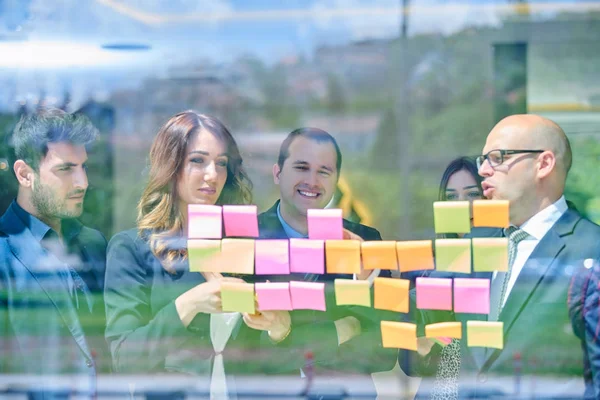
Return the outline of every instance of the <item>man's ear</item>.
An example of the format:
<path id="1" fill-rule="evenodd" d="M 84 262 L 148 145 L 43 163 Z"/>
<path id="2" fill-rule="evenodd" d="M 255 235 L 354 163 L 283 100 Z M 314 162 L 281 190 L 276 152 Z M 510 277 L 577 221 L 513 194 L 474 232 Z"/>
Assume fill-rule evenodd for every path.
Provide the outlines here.
<path id="1" fill-rule="evenodd" d="M 279 185 L 280 181 L 279 176 L 281 172 L 281 170 L 278 164 L 274 164 L 272 170 L 274 182 L 277 185 Z"/>
<path id="2" fill-rule="evenodd" d="M 555 170 L 556 166 L 556 158 L 554 154 L 550 151 L 545 151 L 539 155 L 538 160 L 538 178 L 542 179 L 549 175 Z"/>
<path id="3" fill-rule="evenodd" d="M 20 159 L 14 162 L 13 169 L 16 177 L 20 185 L 28 188 L 32 188 L 34 183 L 34 172 L 32 168 L 23 160 Z"/>

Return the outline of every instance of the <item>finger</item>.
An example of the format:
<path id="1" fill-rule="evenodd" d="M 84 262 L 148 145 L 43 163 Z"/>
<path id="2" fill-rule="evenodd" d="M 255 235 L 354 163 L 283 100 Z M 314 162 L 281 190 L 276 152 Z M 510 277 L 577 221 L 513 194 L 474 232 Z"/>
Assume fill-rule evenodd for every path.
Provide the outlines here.
<path id="1" fill-rule="evenodd" d="M 244 283 L 245 281 L 243 279 L 234 277 L 226 277 L 220 276 L 222 277 L 218 279 L 222 282 L 233 282 Z"/>

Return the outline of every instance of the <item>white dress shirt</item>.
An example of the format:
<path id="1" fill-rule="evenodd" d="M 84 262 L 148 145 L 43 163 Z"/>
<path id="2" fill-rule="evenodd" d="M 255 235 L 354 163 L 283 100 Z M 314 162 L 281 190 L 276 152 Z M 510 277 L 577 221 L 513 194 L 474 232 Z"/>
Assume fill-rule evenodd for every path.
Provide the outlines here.
<path id="1" fill-rule="evenodd" d="M 562 195 L 561 198 L 551 205 L 539 212 L 524 223 L 520 228 L 529 234 L 528 238 L 519 242 L 517 246 L 517 252 L 515 260 L 513 264 L 505 296 L 502 302 L 502 307 L 504 307 L 509 295 L 517 280 L 526 262 L 540 241 L 567 210 L 568 206 L 564 197 Z M 493 279 L 496 279 L 497 272 L 494 272 Z"/>

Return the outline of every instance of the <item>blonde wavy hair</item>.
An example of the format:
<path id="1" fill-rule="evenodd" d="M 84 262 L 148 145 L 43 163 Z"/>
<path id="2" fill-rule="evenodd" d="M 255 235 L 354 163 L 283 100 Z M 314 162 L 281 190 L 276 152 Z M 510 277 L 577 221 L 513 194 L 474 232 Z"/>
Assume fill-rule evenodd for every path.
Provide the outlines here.
<path id="1" fill-rule="evenodd" d="M 180 246 L 169 246 L 173 241 L 185 235 L 183 231 L 184 214 L 188 210 L 180 210 L 176 182 L 184 165 L 189 145 L 201 130 L 206 130 L 224 142 L 227 148 L 228 161 L 226 182 L 216 204 L 250 204 L 252 200 L 252 184 L 243 167 L 243 161 L 237 145 L 231 133 L 217 118 L 192 111 L 185 111 L 172 117 L 162 126 L 154 140 L 150 152 L 150 166 L 149 179 L 137 207 L 138 211 L 137 225 L 139 234 L 148 236 L 150 248 L 168 272 L 174 273 L 174 264 L 187 258 L 187 249 Z"/>

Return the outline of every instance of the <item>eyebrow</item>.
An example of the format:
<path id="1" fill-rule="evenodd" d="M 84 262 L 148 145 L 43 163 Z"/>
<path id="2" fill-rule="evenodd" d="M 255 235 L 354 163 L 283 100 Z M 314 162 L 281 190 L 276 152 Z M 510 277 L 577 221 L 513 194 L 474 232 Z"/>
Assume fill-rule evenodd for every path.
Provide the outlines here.
<path id="1" fill-rule="evenodd" d="M 193 151 L 192 151 L 187 155 L 198 154 L 204 155 L 206 156 L 210 156 L 210 153 L 205 151 L 195 150 Z M 217 157 L 221 157 L 223 156 L 228 157 L 228 154 L 226 153 L 222 153 L 218 155 L 217 156 Z"/>
<path id="2" fill-rule="evenodd" d="M 463 187 L 463 190 L 477 188 L 479 187 L 476 185 L 469 185 L 471 186 L 467 186 Z M 449 192 L 454 192 L 458 191 L 456 189 L 446 188 L 446 191 Z"/>
<path id="3" fill-rule="evenodd" d="M 302 160 L 298 160 L 294 162 L 293 165 L 298 165 L 307 166 L 310 164 L 307 162 Z M 329 172 L 332 173 L 333 173 L 333 169 L 325 165 L 321 165 L 320 168 L 324 169 Z"/>
<path id="4" fill-rule="evenodd" d="M 58 164 L 53 167 L 54 168 L 72 167 L 75 167 L 79 165 L 79 164 L 74 163 L 70 162 L 66 162 L 64 163 Z M 88 161 L 87 160 L 82 163 L 82 164 L 86 164 L 84 163 Z"/>

